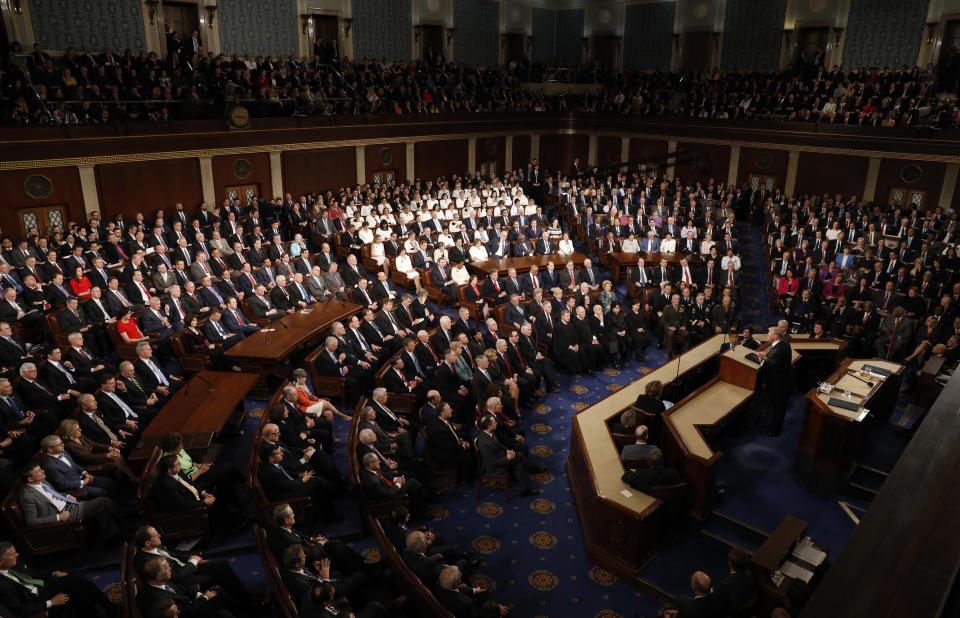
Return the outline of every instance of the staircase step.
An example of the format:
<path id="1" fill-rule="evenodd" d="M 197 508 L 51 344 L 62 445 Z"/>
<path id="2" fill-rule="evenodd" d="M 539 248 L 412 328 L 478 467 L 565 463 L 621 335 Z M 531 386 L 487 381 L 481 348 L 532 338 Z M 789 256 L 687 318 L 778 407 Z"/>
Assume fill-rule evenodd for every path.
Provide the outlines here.
<path id="1" fill-rule="evenodd" d="M 729 546 L 738 546 L 752 553 L 767 539 L 767 535 L 752 527 L 746 526 L 730 518 L 720 515 L 709 518 L 704 524 L 700 532 Z"/>

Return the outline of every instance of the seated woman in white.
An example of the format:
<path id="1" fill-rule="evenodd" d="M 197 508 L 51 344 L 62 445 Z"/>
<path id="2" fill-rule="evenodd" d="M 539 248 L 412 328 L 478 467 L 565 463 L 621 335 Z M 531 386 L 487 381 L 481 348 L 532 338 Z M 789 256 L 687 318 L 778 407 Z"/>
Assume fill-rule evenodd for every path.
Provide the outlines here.
<path id="1" fill-rule="evenodd" d="M 385 254 L 385 249 L 381 239 L 378 237 L 370 244 L 370 256 L 375 262 L 389 274 L 389 262 Z"/>
<path id="2" fill-rule="evenodd" d="M 475 232 L 474 236 L 475 240 L 479 239 L 484 245 L 489 242 L 490 238 L 488 231 L 484 227 L 483 229 L 479 229 Z"/>
<path id="3" fill-rule="evenodd" d="M 409 281 L 413 281 L 417 290 L 421 288 L 419 277 L 419 274 L 414 267 L 411 259 L 407 254 L 404 248 L 401 248 L 399 253 L 396 258 L 395 263 L 396 270 L 405 274 Z"/>
<path id="4" fill-rule="evenodd" d="M 572 254 L 575 252 L 573 242 L 569 237 L 569 233 L 564 233 L 559 243 L 558 254 Z"/>
<path id="5" fill-rule="evenodd" d="M 671 234 L 667 233 L 665 238 L 661 241 L 660 245 L 660 249 L 661 253 L 676 253 L 676 241 Z"/>
<path id="6" fill-rule="evenodd" d="M 364 244 L 368 244 L 372 242 L 374 238 L 374 235 L 366 221 L 364 221 L 358 233 L 359 237 Z"/>
<path id="7" fill-rule="evenodd" d="M 489 259 L 487 251 L 483 245 L 482 239 L 476 238 L 473 245 L 469 251 L 470 259 L 475 262 L 484 261 Z"/>
<path id="8" fill-rule="evenodd" d="M 636 238 L 635 234 L 631 233 L 628 238 L 622 241 L 620 251 L 628 253 L 635 253 L 639 251 L 639 243 Z"/>
<path id="9" fill-rule="evenodd" d="M 450 274 L 451 278 L 458 286 L 467 284 L 469 282 L 470 276 L 465 264 L 464 262 L 453 266 Z"/>
<path id="10" fill-rule="evenodd" d="M 704 238 L 700 245 L 700 254 L 709 254 L 712 247 L 713 247 L 717 244 L 712 240 L 712 234 L 707 233 Z"/>
<path id="11" fill-rule="evenodd" d="M 407 239 L 404 241 L 403 246 L 407 253 L 414 253 L 419 250 L 419 243 L 417 238 L 416 233 L 411 231 L 408 235 Z"/>

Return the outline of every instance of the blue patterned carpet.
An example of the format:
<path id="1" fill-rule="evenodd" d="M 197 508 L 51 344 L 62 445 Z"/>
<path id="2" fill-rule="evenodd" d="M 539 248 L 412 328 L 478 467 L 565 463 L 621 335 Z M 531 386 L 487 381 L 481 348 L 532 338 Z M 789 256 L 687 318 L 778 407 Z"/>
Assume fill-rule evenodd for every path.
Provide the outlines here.
<path id="1" fill-rule="evenodd" d="M 493 591 L 493 598 L 512 607 L 512 617 L 614 617 L 655 616 L 661 601 L 588 562 L 564 468 L 572 415 L 665 361 L 664 352 L 650 347 L 647 363 L 629 362 L 622 371 L 610 369 L 592 378 L 564 378 L 561 393 L 544 396 L 535 410 L 526 413 L 525 421 L 532 460 L 546 464 L 548 472 L 534 477 L 541 494 L 534 499 L 514 497 L 505 502 L 502 491 L 485 490 L 477 503 L 475 488 L 451 488 L 444 493 L 443 504 L 430 507 L 436 519 L 428 525 L 461 548 L 475 551 L 484 559 L 473 580 Z M 718 464 L 718 479 L 727 485 L 726 495 L 716 512 L 764 532 L 771 532 L 786 513 L 808 520 L 811 536 L 838 552 L 855 526 L 837 502 L 843 499 L 861 510 L 870 502 L 859 495 L 839 495 L 826 499 L 811 494 L 793 474 L 791 465 L 802 419 L 802 400 L 795 394 L 782 436 L 768 439 L 753 431 L 744 435 L 720 435 L 715 445 L 726 454 Z M 726 554 L 732 541 L 753 550 L 763 538 L 716 515 L 700 530 L 689 530 L 681 538 L 665 535 L 658 556 L 641 574 L 644 579 L 669 594 L 686 593 L 690 572 L 701 569 L 718 578 L 726 574 Z M 768 314 L 763 271 L 753 265 L 763 264 L 759 229 L 751 228 L 742 234 L 744 265 L 743 323 L 764 326 L 779 316 Z M 263 568 L 255 550 L 250 530 L 221 546 L 240 576 L 258 593 L 267 593 Z M 890 471 L 907 439 L 888 424 L 870 426 L 862 457 L 873 467 Z M 370 539 L 362 537 L 356 508 L 345 502 L 339 506 L 348 519 L 335 527 L 321 530 L 329 536 L 338 535 L 373 562 L 380 557 Z M 223 450 L 227 459 L 244 471 L 256 420 L 250 419 L 246 435 L 232 440 Z M 116 594 L 119 576 L 115 565 L 88 573 L 101 585 Z M 344 448 L 347 422 L 338 420 L 337 427 Z M 262 408 L 264 401 L 250 401 L 250 409 Z M 902 417 L 904 401 L 893 418 Z"/>

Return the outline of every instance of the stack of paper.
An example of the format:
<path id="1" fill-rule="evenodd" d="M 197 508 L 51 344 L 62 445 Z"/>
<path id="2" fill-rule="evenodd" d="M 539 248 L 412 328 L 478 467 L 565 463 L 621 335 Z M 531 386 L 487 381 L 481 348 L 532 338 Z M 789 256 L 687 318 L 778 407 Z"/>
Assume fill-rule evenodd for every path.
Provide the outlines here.
<path id="1" fill-rule="evenodd" d="M 809 583 L 814 573 L 790 561 L 785 561 L 780 570 L 786 575 L 794 579 L 799 579 L 807 583 Z"/>
<path id="2" fill-rule="evenodd" d="M 802 561 L 815 567 L 820 565 L 825 559 L 827 554 L 813 546 L 812 541 L 807 540 L 797 543 L 792 552 L 792 555 Z"/>

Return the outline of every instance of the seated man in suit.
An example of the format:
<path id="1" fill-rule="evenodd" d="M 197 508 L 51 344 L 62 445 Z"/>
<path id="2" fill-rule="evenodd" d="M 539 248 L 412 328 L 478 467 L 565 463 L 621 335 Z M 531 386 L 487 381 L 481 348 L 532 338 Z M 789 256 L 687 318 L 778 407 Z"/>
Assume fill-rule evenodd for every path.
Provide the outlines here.
<path id="1" fill-rule="evenodd" d="M 55 430 L 59 422 L 55 411 L 46 410 L 38 408 L 39 412 L 34 412 L 25 400 L 13 391 L 12 382 L 6 378 L 0 378 L 0 426 L 9 431 L 23 430 L 28 434 L 34 444 L 42 438 Z M 25 375 L 36 375 L 28 371 Z"/>
<path id="2" fill-rule="evenodd" d="M 0 571 L 4 576 L 0 578 L 0 604 L 7 610 L 2 614 L 16 617 L 40 615 L 60 616 L 64 615 L 93 617 L 98 615 L 98 606 L 110 617 L 122 615 L 122 608 L 110 601 L 100 588 L 82 576 L 70 574 L 57 570 L 51 571 L 29 567 L 19 561 L 19 555 L 13 543 L 4 541 L 0 545 Z"/>
<path id="3" fill-rule="evenodd" d="M 431 279 L 433 284 L 441 289 L 442 293 L 453 299 L 457 299 L 457 285 L 451 278 L 451 272 L 445 258 L 440 257 L 431 272 Z"/>
<path id="4" fill-rule="evenodd" d="M 621 476 L 621 480 L 640 492 L 649 492 L 651 487 L 673 485 L 682 482 L 677 470 L 664 466 L 663 453 L 659 448 L 653 448 L 647 456 L 648 467 L 635 470 L 628 470 Z"/>
<path id="5" fill-rule="evenodd" d="M 213 309 L 210 313 L 208 320 L 202 325 L 202 331 L 209 342 L 215 344 L 221 344 L 225 350 L 229 349 L 244 339 L 245 335 L 241 332 L 230 332 L 221 323 L 222 312 L 218 309 Z"/>
<path id="6" fill-rule="evenodd" d="M 713 591 L 710 577 L 702 571 L 696 571 L 691 577 L 691 588 L 694 596 L 681 596 L 676 599 L 676 607 L 664 609 L 663 614 L 664 618 L 708 618 L 720 615 L 725 615 L 720 600 Z"/>
<path id="7" fill-rule="evenodd" d="M 24 521 L 29 528 L 73 519 L 93 524 L 99 532 L 101 541 L 109 541 L 117 538 L 120 532 L 116 522 L 121 513 L 112 500 L 105 497 L 97 497 L 81 501 L 69 495 L 60 493 L 47 481 L 45 472 L 41 466 L 35 462 L 29 462 L 22 470 L 22 476 L 25 482 L 19 498 Z"/>
<path id="8" fill-rule="evenodd" d="M 530 488 L 530 480 L 526 458 L 523 454 L 508 448 L 494 435 L 498 425 L 498 419 L 492 414 L 485 414 L 478 422 L 478 432 L 476 442 L 482 464 L 483 473 L 488 476 L 497 476 L 505 474 L 509 474 L 517 484 L 520 496 L 531 496 L 538 495 L 540 491 Z"/>
<path id="9" fill-rule="evenodd" d="M 484 611 L 483 615 L 506 615 L 509 611 L 508 607 L 489 600 L 485 589 L 464 584 L 461 569 L 455 565 L 450 565 L 443 568 L 439 575 L 436 587 L 432 588 L 433 594 L 439 603 L 457 617 L 472 617 L 481 615 L 480 610 Z"/>
<path id="10" fill-rule="evenodd" d="M 172 454 L 162 455 L 157 464 L 157 476 L 150 489 L 150 497 L 157 511 L 165 513 L 183 513 L 202 506 L 207 506 L 211 514 L 212 525 L 228 531 L 237 531 L 247 526 L 252 521 L 251 517 L 244 514 L 244 506 L 227 500 L 218 501 L 215 495 L 199 486 L 183 474 L 179 457 Z"/>
<path id="11" fill-rule="evenodd" d="M 333 569 L 342 573 L 351 574 L 364 568 L 364 560 L 361 555 L 337 539 L 329 539 L 319 534 L 307 534 L 296 528 L 296 518 L 294 510 L 288 502 L 274 506 L 270 513 L 270 524 L 266 531 L 266 541 L 268 547 L 278 560 L 282 558 L 283 553 L 289 546 L 303 545 L 308 558 L 311 562 L 325 558 L 330 559 Z"/>
<path id="12" fill-rule="evenodd" d="M 30 361 L 20 366 L 20 380 L 17 386 L 17 393 L 25 406 L 22 410 L 27 416 L 33 417 L 31 421 L 23 423 L 28 432 L 39 437 L 54 432 L 57 422 L 49 417 L 66 417 L 76 406 L 69 391 L 57 392 L 50 384 L 38 379 L 38 370 L 36 365 Z M 39 434 L 40 428 L 45 428 L 45 433 Z M 28 415 L 27 410 L 33 411 Z"/>
<path id="13" fill-rule="evenodd" d="M 254 317 L 261 319 L 268 319 L 271 321 L 279 320 L 287 314 L 276 307 L 267 295 L 266 287 L 263 285 L 257 285 L 253 295 L 250 300 L 249 307 Z"/>
<path id="14" fill-rule="evenodd" d="M 752 572 L 751 557 L 747 552 L 738 547 L 732 547 L 728 553 L 728 565 L 731 573 L 716 585 L 714 593 L 727 614 L 733 616 L 740 615 L 751 607 L 756 599 L 758 587 Z"/>
<path id="15" fill-rule="evenodd" d="M 46 474 L 48 483 L 62 493 L 73 491 L 85 491 L 88 497 L 112 497 L 116 495 L 117 489 L 116 485 L 109 477 L 92 475 L 77 464 L 70 454 L 66 452 L 64 444 L 59 435 L 51 434 L 43 438 L 39 444 L 44 455 L 40 460 L 40 464 Z"/>
<path id="16" fill-rule="evenodd" d="M 415 479 L 407 479 L 404 475 L 394 476 L 389 473 L 385 476 L 380 469 L 380 461 L 375 453 L 367 453 L 361 460 L 363 470 L 359 473 L 364 493 L 368 497 L 374 499 L 383 499 L 396 496 L 402 493 L 408 495 L 410 502 L 410 510 L 417 517 L 422 517 L 425 512 L 426 500 L 429 494 L 422 485 Z"/>
<path id="17" fill-rule="evenodd" d="M 295 460 L 286 465 L 285 460 L 287 456 L 286 450 L 280 443 L 264 441 L 261 447 L 261 461 L 258 471 L 258 479 L 269 500 L 290 500 L 310 496 L 321 512 L 323 518 L 329 521 L 341 519 L 333 505 L 333 498 L 339 493 L 334 485 L 319 475 L 314 468 L 304 465 L 297 466 Z M 274 439 L 279 436 L 279 429 L 274 425 Z M 309 456 L 313 447 L 308 447 L 304 455 Z M 265 437 L 267 427 L 263 430 Z"/>
<path id="18" fill-rule="evenodd" d="M 134 364 L 138 379 L 149 389 L 157 392 L 166 398 L 181 388 L 185 383 L 184 377 L 162 370 L 153 357 L 153 350 L 149 342 L 144 341 L 136 345 L 136 352 L 138 357 Z"/>
<path id="19" fill-rule="evenodd" d="M 134 537 L 134 542 L 137 549 L 133 560 L 136 571 L 145 579 L 145 568 L 148 562 L 158 557 L 166 558 L 171 568 L 171 580 L 174 584 L 195 589 L 201 593 L 218 586 L 235 600 L 249 601 L 245 587 L 227 561 L 204 559 L 200 552 L 185 553 L 177 552 L 164 546 L 159 531 L 149 524 L 138 529 Z"/>
<path id="20" fill-rule="evenodd" d="M 173 335 L 183 330 L 184 326 L 183 321 L 178 319 L 179 324 L 174 324 L 168 315 L 169 309 L 163 310 L 160 296 L 154 296 L 149 299 L 147 308 L 143 314 L 142 319 L 142 323 L 144 332 L 158 332 L 160 341 L 165 342 Z"/>
<path id="21" fill-rule="evenodd" d="M 142 567 L 144 582 L 138 587 L 136 603 L 143 616 L 184 616 L 184 618 L 198 618 L 202 616 L 210 616 L 214 618 L 233 618 L 234 614 L 230 610 L 235 601 L 231 598 L 214 590 L 208 590 L 202 593 L 193 591 L 186 587 L 172 581 L 172 569 L 169 561 L 166 557 L 157 556 L 149 559 Z"/>
<path id="22" fill-rule="evenodd" d="M 649 436 L 649 429 L 644 425 L 640 425 L 635 428 L 634 433 L 636 440 L 635 444 L 626 445 L 621 452 L 621 459 L 624 461 L 631 458 L 647 458 L 652 450 L 657 447 L 646 442 Z"/>
<path id="23" fill-rule="evenodd" d="M 245 336 L 258 332 L 261 328 L 249 320 L 238 306 L 238 301 L 234 296 L 227 300 L 227 308 L 221 313 L 221 324 L 229 333 L 238 333 Z"/>
<path id="24" fill-rule="evenodd" d="M 437 404 L 438 408 L 437 416 L 425 425 L 425 430 L 429 452 L 433 465 L 439 469 L 448 468 L 454 468 L 457 473 L 457 481 L 466 485 L 472 485 L 476 465 L 470 443 L 459 434 L 454 427 L 452 421 L 453 411 L 449 403 L 441 401 Z"/>
<path id="25" fill-rule="evenodd" d="M 372 291 L 369 287 L 369 282 L 365 279 L 360 279 L 357 286 L 352 292 L 351 295 L 353 303 L 361 305 L 364 309 L 369 308 L 375 311 L 379 309 L 378 301 L 372 296 Z"/>
<path id="26" fill-rule="evenodd" d="M 58 319 L 61 330 L 65 333 L 81 332 L 91 337 L 91 344 L 100 355 L 110 350 L 105 329 L 98 327 L 89 320 L 85 312 L 79 308 L 77 297 L 68 298 L 65 309 L 59 314 Z"/>

